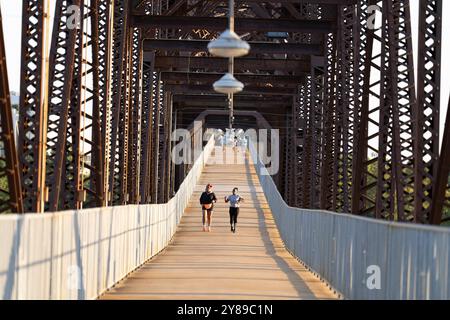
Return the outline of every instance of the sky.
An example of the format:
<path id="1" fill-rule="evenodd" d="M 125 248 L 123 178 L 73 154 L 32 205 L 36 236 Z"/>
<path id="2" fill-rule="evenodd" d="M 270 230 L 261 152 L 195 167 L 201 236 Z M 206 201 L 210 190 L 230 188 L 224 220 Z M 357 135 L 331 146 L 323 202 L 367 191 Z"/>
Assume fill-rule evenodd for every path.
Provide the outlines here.
<path id="1" fill-rule="evenodd" d="M 22 0 L 0 0 L 3 20 L 3 24 L 9 79 L 10 90 L 18 93 L 20 84 L 20 69 L 21 35 L 21 16 Z M 450 0 L 443 0 L 443 32 L 444 36 L 442 40 L 443 44 L 442 61 L 441 104 L 441 128 L 443 130 L 450 92 L 450 59 L 445 57 L 450 57 L 450 37 L 446 36 L 445 30 L 450 30 L 450 20 L 444 17 L 450 17 Z M 411 14 L 413 29 L 413 39 L 417 53 L 417 31 L 418 10 L 419 0 L 410 0 L 411 8 Z M 51 12 L 53 15 L 53 8 L 56 0 L 51 0 L 52 9 Z M 414 59 L 416 64 L 417 58 Z"/>

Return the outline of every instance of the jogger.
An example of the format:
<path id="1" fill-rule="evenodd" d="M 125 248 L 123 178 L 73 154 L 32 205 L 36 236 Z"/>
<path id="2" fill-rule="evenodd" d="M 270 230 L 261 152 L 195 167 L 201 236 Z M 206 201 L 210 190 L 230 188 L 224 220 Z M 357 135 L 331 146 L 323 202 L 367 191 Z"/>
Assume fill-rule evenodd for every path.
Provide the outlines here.
<path id="1" fill-rule="evenodd" d="M 212 186 L 211 184 L 207 184 L 205 192 L 203 192 L 200 198 L 200 203 L 202 206 L 202 215 L 203 231 L 207 231 L 210 232 L 211 230 L 211 222 L 212 218 L 211 218 L 213 211 L 213 203 L 217 201 L 217 199 L 215 195 L 212 191 Z"/>
<path id="2" fill-rule="evenodd" d="M 230 206 L 229 210 L 230 220 L 231 230 L 234 234 L 236 231 L 237 218 L 239 214 L 239 203 L 245 199 L 241 197 L 236 193 L 238 192 L 238 188 L 234 188 L 232 192 L 232 195 L 228 196 L 225 197 L 225 202 L 230 202 Z"/>

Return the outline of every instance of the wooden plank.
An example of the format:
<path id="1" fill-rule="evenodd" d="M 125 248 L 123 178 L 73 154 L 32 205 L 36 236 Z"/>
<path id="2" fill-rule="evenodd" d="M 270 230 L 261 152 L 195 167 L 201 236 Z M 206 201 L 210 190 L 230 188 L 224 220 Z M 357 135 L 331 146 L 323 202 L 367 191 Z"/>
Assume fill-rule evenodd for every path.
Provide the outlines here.
<path id="1" fill-rule="evenodd" d="M 231 299 L 239 300 L 256 299 L 333 299 L 337 298 L 327 287 L 308 271 L 291 255 L 285 250 L 266 199 L 253 166 L 247 162 L 242 164 L 229 164 L 207 165 L 196 187 L 189 206 L 185 212 L 174 238 L 169 246 L 155 258 L 145 264 L 99 299 L 218 299 L 222 300 Z M 219 201 L 215 204 L 211 232 L 203 232 L 201 213 L 198 202 L 201 193 L 207 183 L 211 183 Z M 237 226 L 236 233 L 231 232 L 229 222 L 228 206 L 223 199 L 225 195 L 229 195 L 234 186 L 239 187 L 239 194 L 246 199 L 241 206 Z"/>

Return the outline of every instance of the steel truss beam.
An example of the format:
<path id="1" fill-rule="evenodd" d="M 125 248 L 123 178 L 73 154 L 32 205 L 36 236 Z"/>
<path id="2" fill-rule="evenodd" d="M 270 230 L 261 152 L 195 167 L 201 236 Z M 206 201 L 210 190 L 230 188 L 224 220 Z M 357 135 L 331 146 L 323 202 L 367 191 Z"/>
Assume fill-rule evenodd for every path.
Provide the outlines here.
<path id="1" fill-rule="evenodd" d="M 127 80 L 127 76 L 126 72 L 127 64 L 128 16 L 128 0 L 114 0 L 114 7 L 112 49 L 113 58 L 112 63 L 112 93 L 112 103 L 110 124 L 111 130 L 109 164 L 109 203 L 113 205 L 122 205 L 126 203 L 127 199 L 127 187 L 126 183 L 127 165 L 127 160 L 125 156 L 125 144 L 127 140 L 128 126 L 127 118 L 128 112 L 126 100 Z"/>
<path id="2" fill-rule="evenodd" d="M 188 71 L 194 69 L 201 69 L 208 70 L 211 72 L 226 72 L 228 69 L 228 62 L 226 59 L 213 57 L 200 57 L 166 56 L 156 56 L 155 68 L 159 71 L 168 71 L 173 68 L 179 71 Z M 284 59 L 241 58 L 239 59 L 235 59 L 235 72 L 240 72 L 275 71 L 291 72 L 295 74 L 309 72 L 310 70 L 310 65 L 309 58 L 304 60 Z"/>
<path id="3" fill-rule="evenodd" d="M 442 223 L 450 221 L 450 145 L 450 100 L 449 98 L 445 127 L 443 137 L 443 144 L 442 142 L 441 152 L 438 164 L 438 171 L 439 173 L 435 180 L 433 188 L 434 188 L 430 220 L 430 223 L 438 225 Z M 448 210 L 446 215 L 444 209 Z"/>
<path id="4" fill-rule="evenodd" d="M 336 151 L 334 137 L 335 139 L 336 121 L 336 100 L 335 96 L 336 80 L 336 34 L 328 34 L 326 41 L 326 49 L 324 77 L 323 119 L 323 135 L 322 158 L 320 189 L 320 208 L 322 209 L 335 211 L 333 197 L 333 193 L 337 188 L 337 184 L 334 180 L 335 159 L 334 155 Z"/>
<path id="5" fill-rule="evenodd" d="M 152 187 L 153 187 L 151 179 L 153 152 L 153 147 L 154 141 L 153 136 L 154 128 L 154 109 L 153 105 L 154 95 L 154 63 L 155 59 L 154 55 L 145 54 L 142 69 L 142 103 L 141 126 L 142 130 L 141 135 L 141 147 L 140 178 L 139 182 L 140 186 L 140 203 L 151 203 Z"/>
<path id="6" fill-rule="evenodd" d="M 439 141 L 441 77 L 441 52 L 442 30 L 442 0 L 420 0 L 419 23 L 418 77 L 417 89 L 418 97 L 415 111 L 416 125 L 414 135 L 414 147 L 415 173 L 414 180 L 415 184 L 414 221 L 420 223 L 430 222 L 435 223 L 439 220 L 437 216 L 431 216 L 435 182 L 442 173 L 438 171 L 439 151 Z"/>
<path id="7" fill-rule="evenodd" d="M 65 170 L 64 162 L 66 158 L 66 151 L 74 151 L 74 149 L 66 150 L 66 144 L 71 144 L 68 140 L 69 113 L 70 105 L 75 102 L 71 98 L 73 92 L 72 87 L 74 80 L 76 49 L 76 44 L 77 38 L 81 34 L 77 28 L 68 28 L 67 20 L 69 16 L 68 8 L 71 4 L 80 7 L 80 0 L 75 0 L 69 1 L 59 0 L 56 5 L 55 21 L 52 36 L 52 40 L 50 52 L 49 100 L 48 116 L 47 149 L 46 153 L 47 157 L 47 167 L 46 174 L 50 178 L 46 181 L 50 190 L 49 193 L 50 196 L 49 211 L 56 211 L 61 208 L 60 203 L 64 206 L 71 205 L 66 202 L 64 178 Z M 73 195 L 73 199 L 78 195 Z"/>
<path id="8" fill-rule="evenodd" d="M 359 41 L 360 41 L 358 53 L 359 57 L 359 64 L 358 93 L 360 108 L 359 112 L 355 114 L 355 128 L 357 128 L 358 135 L 355 141 L 355 155 L 353 160 L 352 203 L 352 213 L 368 216 L 375 217 L 375 209 L 377 186 L 378 141 L 380 129 L 380 102 L 381 98 L 380 87 L 380 70 L 382 69 L 381 52 L 375 52 L 375 47 L 381 47 L 381 43 L 382 39 L 381 30 L 376 30 L 368 27 L 369 15 L 375 12 L 369 12 L 369 5 L 382 5 L 381 1 L 371 0 L 363 0 L 359 1 L 357 9 L 359 18 L 358 25 L 360 34 Z M 374 20 L 373 23 L 378 22 Z"/>
<path id="9" fill-rule="evenodd" d="M 178 84 L 166 84 L 165 87 L 166 90 L 176 94 L 196 95 L 197 94 L 206 95 L 210 94 L 214 95 L 218 94 L 213 89 L 212 85 L 200 85 Z M 245 90 L 234 95 L 238 96 L 251 95 L 251 96 L 258 95 L 275 95 L 290 96 L 295 95 L 294 89 L 290 88 L 274 87 L 255 86 L 251 87 L 245 87 Z"/>
<path id="10" fill-rule="evenodd" d="M 304 78 L 303 76 L 280 75 L 258 74 L 249 74 L 245 73 L 243 74 L 235 74 L 235 77 L 245 84 L 266 85 L 270 84 L 277 85 L 282 85 L 286 87 L 290 86 L 294 87 L 303 82 Z M 184 83 L 188 84 L 193 83 L 212 83 L 220 78 L 224 74 L 216 73 L 184 72 L 161 72 L 161 80 L 168 83 Z"/>
<path id="11" fill-rule="evenodd" d="M 294 32 L 317 33 L 325 33 L 332 32 L 335 26 L 333 21 L 282 19 L 235 18 L 235 29 L 238 33 L 259 31 L 257 32 Z M 227 18 L 218 17 L 164 16 L 155 15 L 151 16 L 143 15 L 133 15 L 131 23 L 133 27 L 146 28 L 156 28 L 181 30 L 204 29 L 211 31 L 222 31 L 226 29 L 228 22 Z"/>
<path id="12" fill-rule="evenodd" d="M 258 1 L 248 0 L 238 13 L 236 29 L 252 43 L 251 56 L 236 60 L 236 77 L 247 85 L 245 91 L 236 97 L 236 107 L 285 114 L 274 121 L 282 129 L 280 173 L 274 178 L 289 205 L 310 208 L 318 208 L 384 219 L 439 224 L 450 219 L 444 213 L 448 205 L 449 119 L 446 124 L 442 149 L 439 154 L 439 127 L 442 20 L 442 0 L 420 0 L 417 92 L 415 84 L 409 0 L 309 1 Z M 4 182 L 0 186 L 0 212 L 38 212 L 112 205 L 167 202 L 190 166 L 173 166 L 170 159 L 172 126 L 189 120 L 191 111 L 213 106 L 226 107 L 225 97 L 213 93 L 211 85 L 227 68 L 227 60 L 208 56 L 206 43 L 226 27 L 224 1 L 196 1 L 57 0 L 51 42 L 49 61 L 45 61 L 45 43 L 50 30 L 46 25 L 48 0 L 23 0 L 21 87 L 18 146 L 15 153 L 4 50 L 1 46 L 2 101 L 0 121 L 0 177 Z M 268 43 L 266 31 L 290 32 L 284 41 Z M 71 28 L 73 6 L 81 8 L 81 24 Z M 380 29 L 372 28 L 374 10 L 378 6 L 381 11 Z"/>
<path id="13" fill-rule="evenodd" d="M 22 5 L 22 36 L 20 101 L 19 108 L 19 133 L 18 148 L 21 170 L 21 174 L 23 203 L 25 212 L 42 212 L 45 198 L 45 158 L 46 120 L 45 91 L 45 68 L 43 64 L 45 54 L 44 50 L 45 36 L 45 0 L 23 0 Z"/>
<path id="14" fill-rule="evenodd" d="M 414 70 L 412 58 L 412 43 L 410 22 L 409 1 L 402 1 L 390 0 L 383 3 L 382 67 L 381 78 L 382 91 L 381 96 L 380 136 L 379 141 L 378 184 L 376 210 L 376 216 L 394 220 L 409 221 L 413 219 L 414 168 L 413 133 L 412 112 L 416 102 L 414 88 Z"/>
<path id="15" fill-rule="evenodd" d="M 320 45 L 314 44 L 279 43 L 271 42 L 249 42 L 251 49 L 251 54 L 279 54 L 302 55 L 318 55 L 322 54 L 322 49 Z M 162 39 L 145 39 L 143 47 L 145 51 L 150 51 L 154 50 L 163 51 L 171 51 L 196 52 L 207 52 L 207 46 L 210 41 L 202 40 L 184 40 Z"/>
<path id="16" fill-rule="evenodd" d="M 0 212 L 22 213 L 24 209 L 22 195 L 19 162 L 15 141 L 15 135 L 13 123 L 11 101 L 9 87 L 6 59 L 6 54 L 4 41 L 2 12 L 0 7 L 0 75 L 1 79 L 0 84 L 0 182 Z"/>

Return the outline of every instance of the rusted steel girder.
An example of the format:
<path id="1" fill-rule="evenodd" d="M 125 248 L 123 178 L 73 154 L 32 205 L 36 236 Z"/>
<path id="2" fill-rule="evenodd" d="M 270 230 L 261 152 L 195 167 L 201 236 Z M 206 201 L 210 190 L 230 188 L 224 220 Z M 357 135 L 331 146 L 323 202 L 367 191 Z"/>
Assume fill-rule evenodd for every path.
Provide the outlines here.
<path id="1" fill-rule="evenodd" d="M 324 77 L 323 119 L 323 136 L 322 159 L 320 190 L 320 208 L 322 209 L 335 211 L 333 198 L 333 193 L 337 188 L 337 184 L 334 180 L 334 169 L 335 163 L 334 161 L 335 147 L 336 113 L 336 100 L 335 96 L 336 73 L 336 34 L 328 34 L 326 41 L 326 49 Z"/>
<path id="2" fill-rule="evenodd" d="M 304 76 L 277 75 L 263 74 L 247 74 L 235 74 L 236 77 L 245 84 L 252 84 L 265 85 L 272 84 L 273 86 L 278 85 L 282 85 L 285 87 L 289 86 L 294 87 L 298 86 L 298 84 L 303 83 Z M 187 84 L 196 82 L 201 83 L 212 83 L 220 78 L 223 75 L 219 73 L 181 72 L 174 72 L 161 72 L 161 79 L 162 81 L 170 83 L 174 82 L 178 83 L 182 82 Z"/>
<path id="3" fill-rule="evenodd" d="M 235 30 L 239 33 L 256 31 L 284 32 L 325 33 L 332 32 L 335 26 L 334 21 L 305 20 L 285 19 L 279 19 L 237 18 L 235 21 Z M 228 19 L 223 17 L 202 17 L 180 16 L 159 16 L 133 15 L 131 23 L 133 27 L 150 28 L 175 29 L 191 30 L 194 29 L 206 29 L 210 31 L 221 31 L 225 30 L 228 23 Z"/>
<path id="4" fill-rule="evenodd" d="M 24 209 L 22 196 L 19 161 L 16 148 L 14 127 L 13 123 L 11 101 L 10 96 L 4 39 L 2 14 L 0 9 L 0 98 L 0 212 L 23 213 Z"/>
<path id="5" fill-rule="evenodd" d="M 322 49 L 320 45 L 314 44 L 281 43 L 268 42 L 249 42 L 251 49 L 251 54 L 272 54 L 311 55 L 309 54 L 318 55 L 322 54 Z M 207 46 L 210 41 L 202 40 L 185 40 L 163 39 L 146 39 L 144 42 L 143 47 L 145 51 L 150 51 L 154 50 L 163 51 L 167 51 L 200 52 L 207 52 Z"/>
<path id="6" fill-rule="evenodd" d="M 18 149 L 19 155 L 23 204 L 25 212 L 42 212 L 45 199 L 45 186 L 46 154 L 45 150 L 46 124 L 46 106 L 44 101 L 45 73 L 43 62 L 45 55 L 44 47 L 45 39 L 45 0 L 22 0 L 22 37 L 20 99 L 19 108 L 19 132 Z"/>
<path id="7" fill-rule="evenodd" d="M 134 204 L 138 204 L 140 201 L 140 190 L 139 186 L 140 174 L 140 168 L 141 154 L 140 149 L 141 133 L 141 78 L 142 66 L 141 33 L 140 29 L 132 29 L 130 32 L 130 42 L 132 47 L 131 49 L 129 75 L 131 79 L 130 96 L 130 100 L 129 133 L 128 153 L 129 173 L 128 185 L 129 193 L 129 203 Z"/>
<path id="8" fill-rule="evenodd" d="M 321 174 L 322 172 L 323 158 L 324 118 L 325 77 L 325 64 L 324 57 L 319 57 L 313 56 L 311 59 L 311 78 L 312 82 L 311 89 L 311 109 L 310 114 L 311 136 L 311 156 L 310 169 L 311 175 L 310 196 L 310 206 L 316 209 L 320 209 L 320 199 L 322 184 Z"/>
<path id="9" fill-rule="evenodd" d="M 101 206 L 106 204 L 105 183 L 105 170 L 106 120 L 108 111 L 109 61 L 108 55 L 109 45 L 109 2 L 105 0 L 94 0 L 89 2 L 63 1 L 57 4 L 50 57 L 51 68 L 49 82 L 50 91 L 47 144 L 48 167 L 47 172 L 51 198 L 48 206 L 51 211 L 66 209 Z M 72 13 L 69 9 L 73 4 L 80 7 L 80 25 L 69 26 Z"/>
<path id="10" fill-rule="evenodd" d="M 292 59 L 277 59 L 243 58 L 235 59 L 234 68 L 235 72 L 249 72 L 266 71 L 276 71 L 292 72 L 295 74 L 302 74 L 310 71 L 310 66 L 309 57 L 300 60 Z M 186 57 L 182 56 L 156 56 L 155 68 L 160 71 L 167 71 L 173 68 L 182 71 L 186 71 L 194 69 L 205 69 L 211 72 L 226 72 L 228 69 L 228 62 L 226 59 L 215 57 L 200 57 L 190 56 Z"/>
<path id="11" fill-rule="evenodd" d="M 155 92 L 154 89 L 154 54 L 145 53 L 143 58 L 142 89 L 142 114 L 141 125 L 142 129 L 141 138 L 141 145 L 140 182 L 139 180 L 140 188 L 140 203 L 151 203 L 152 187 L 153 187 L 151 178 L 152 169 L 153 147 L 154 141 L 153 137 L 154 117 L 154 108 L 153 101 Z"/>
<path id="12" fill-rule="evenodd" d="M 152 185 L 151 203 L 158 203 L 160 188 L 159 190 L 160 158 L 160 143 L 161 139 L 160 135 L 161 131 L 160 126 L 161 119 L 162 99 L 162 95 L 161 80 L 159 72 L 155 77 L 153 83 L 153 89 L 155 93 L 154 95 L 153 104 L 154 115 L 153 116 L 154 121 L 153 130 L 152 137 L 153 135 L 152 150 L 152 177 L 151 181 Z"/>
<path id="13" fill-rule="evenodd" d="M 49 194 L 49 211 L 55 211 L 59 209 L 60 202 L 64 196 L 64 183 L 63 170 L 66 151 L 67 135 L 69 116 L 69 110 L 71 103 L 72 86 L 74 79 L 76 46 L 77 36 L 80 34 L 76 28 L 68 28 L 66 21 L 69 15 L 68 6 L 72 5 L 76 5 L 80 7 L 81 1 L 79 0 L 65 1 L 59 0 L 56 5 L 55 21 L 52 36 L 52 40 L 50 52 L 49 98 L 48 122 L 47 145 L 47 175 L 49 178 L 47 182 L 50 189 Z"/>
<path id="14" fill-rule="evenodd" d="M 413 142 L 413 130 L 412 113 L 415 104 L 414 79 L 414 71 L 412 57 L 412 44 L 410 22 L 409 1 L 397 1 L 391 0 L 383 2 L 382 58 L 381 83 L 382 89 L 381 93 L 380 126 L 378 170 L 378 179 L 376 213 L 376 217 L 393 220 L 408 221 L 412 220 L 414 183 L 413 179 L 414 173 L 413 163 L 414 159 Z"/>
<path id="15" fill-rule="evenodd" d="M 438 164 L 438 175 L 435 179 L 433 189 L 434 187 L 430 220 L 431 224 L 439 225 L 439 224 L 450 221 L 450 145 L 450 98 L 449 101 L 445 126 L 440 156 Z M 448 210 L 446 216 L 444 210 L 444 209 Z"/>
<path id="16" fill-rule="evenodd" d="M 416 129 L 414 133 L 414 159 L 415 173 L 414 180 L 415 184 L 414 201 L 414 221 L 420 223 L 436 223 L 437 219 L 434 211 L 432 217 L 430 216 L 433 209 L 431 204 L 435 191 L 435 182 L 442 173 L 438 171 L 439 153 L 440 100 L 441 86 L 441 63 L 442 29 L 442 0 L 421 0 L 419 12 L 418 78 L 417 91 L 418 100 L 415 106 Z"/>
<path id="17" fill-rule="evenodd" d="M 362 215 L 375 217 L 376 178 L 377 180 L 376 166 L 378 159 L 378 147 L 375 142 L 379 136 L 379 128 L 380 92 L 378 79 L 374 80 L 373 74 L 381 70 L 379 55 L 374 55 L 374 43 L 377 42 L 381 47 L 381 30 L 376 30 L 368 27 L 369 17 L 369 5 L 377 5 L 377 0 L 360 0 L 357 8 L 358 12 L 359 42 L 358 50 L 359 57 L 358 66 L 359 70 L 358 87 L 359 91 L 358 96 L 360 108 L 359 112 L 355 114 L 355 124 L 358 134 L 355 140 L 355 154 L 353 159 L 352 202 L 352 213 Z M 369 135 L 369 124 L 371 128 L 371 132 Z M 371 98 L 372 103 L 369 103 Z"/>
<path id="18" fill-rule="evenodd" d="M 356 97 L 354 76 L 357 72 L 356 63 L 357 56 L 355 55 L 356 49 L 358 33 L 356 27 L 356 14 L 354 6 L 340 6 L 338 38 L 337 39 L 337 62 L 338 66 L 337 73 L 337 96 L 335 142 L 336 140 L 335 153 L 335 169 L 336 195 L 335 202 L 337 211 L 348 213 L 350 209 L 352 169 L 354 129 L 354 119 L 356 104 L 355 95 Z"/>
<path id="19" fill-rule="evenodd" d="M 125 103 L 124 90 L 126 91 L 127 44 L 128 26 L 128 10 L 129 8 L 127 0 L 114 0 L 113 35 L 113 39 L 112 52 L 113 56 L 112 65 L 111 87 L 112 103 L 110 124 L 111 130 L 109 164 L 109 199 L 108 203 L 114 205 L 122 205 L 126 203 L 126 185 L 124 181 L 127 172 L 126 161 L 124 158 L 124 144 L 128 137 L 125 136 L 127 132 L 126 127 L 128 125 L 125 119 L 127 112 Z"/>

